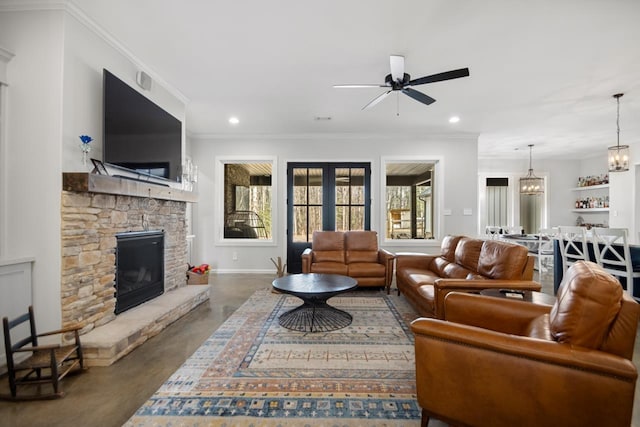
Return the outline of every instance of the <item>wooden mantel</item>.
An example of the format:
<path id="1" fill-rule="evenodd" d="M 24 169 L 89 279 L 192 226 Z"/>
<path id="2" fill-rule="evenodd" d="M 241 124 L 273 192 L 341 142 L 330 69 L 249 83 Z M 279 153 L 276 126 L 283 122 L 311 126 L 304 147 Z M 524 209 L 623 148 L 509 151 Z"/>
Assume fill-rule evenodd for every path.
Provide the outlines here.
<path id="1" fill-rule="evenodd" d="M 140 197 L 187 202 L 197 202 L 198 194 L 193 192 L 142 181 L 133 180 L 117 177 L 87 173 L 69 172 L 63 172 L 63 180 L 62 187 L 64 191 L 86 192 L 121 195 Z"/>

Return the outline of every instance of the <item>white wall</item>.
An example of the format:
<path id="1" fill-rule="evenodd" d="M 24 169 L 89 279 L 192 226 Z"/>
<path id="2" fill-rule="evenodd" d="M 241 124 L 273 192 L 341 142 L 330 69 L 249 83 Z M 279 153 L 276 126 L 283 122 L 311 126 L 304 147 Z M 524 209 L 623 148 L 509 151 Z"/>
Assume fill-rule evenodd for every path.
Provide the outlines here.
<path id="1" fill-rule="evenodd" d="M 91 167 L 82 165 L 79 135 L 87 134 L 93 137 L 91 157 L 101 158 L 102 110 L 102 69 L 107 68 L 134 87 L 137 62 L 115 44 L 96 31 L 96 26 L 61 6 L 61 10 L 0 12 L 0 46 L 16 54 L 8 64 L 7 119 L 5 156 L 0 161 L 6 178 L 5 205 L 0 207 L 6 225 L 0 235 L 5 236 L 3 257 L 7 259 L 33 257 L 33 299 L 40 329 L 48 329 L 60 326 L 61 319 L 60 294 L 61 259 L 60 214 L 62 171 L 89 171 Z M 155 83 L 152 90 L 144 94 L 177 117 L 185 120 L 185 102 Z"/>
<path id="2" fill-rule="evenodd" d="M 243 271 L 270 271 L 274 269 L 269 258 L 279 256 L 286 258 L 286 167 L 288 162 L 321 161 L 358 161 L 371 162 L 372 208 L 372 230 L 384 230 L 384 217 L 381 190 L 381 159 L 441 159 L 443 175 L 442 179 L 441 208 L 451 210 L 451 215 L 439 217 L 441 234 L 475 234 L 477 195 L 477 139 L 473 137 L 437 137 L 431 136 L 422 138 L 394 137 L 356 137 L 329 135 L 240 138 L 210 138 L 203 136 L 191 135 L 189 143 L 192 155 L 199 167 L 199 180 L 198 184 L 199 202 L 194 206 L 195 262 L 207 262 L 220 272 Z M 276 156 L 278 176 L 273 178 L 277 185 L 277 215 L 274 222 L 274 245 L 265 247 L 244 243 L 240 246 L 219 245 L 216 239 L 216 231 L 222 224 L 221 212 L 216 211 L 217 205 L 215 201 L 223 184 L 216 181 L 216 156 L 245 159 L 249 156 Z M 385 243 L 384 247 L 393 251 L 417 250 L 430 252 L 439 250 L 439 242 L 403 242 Z M 471 209 L 471 215 L 463 215 L 464 209 Z M 233 251 L 238 253 L 238 261 L 232 259 Z"/>
<path id="3" fill-rule="evenodd" d="M 7 119 L 5 157 L 0 160 L 6 177 L 6 205 L 2 207 L 7 226 L 3 233 L 6 259 L 33 257 L 33 302 L 37 311 L 38 321 L 43 329 L 60 324 L 60 303 L 52 305 L 51 301 L 60 301 L 60 223 L 61 157 L 60 135 L 62 131 L 61 108 L 63 61 L 63 13 L 58 11 L 31 13 L 7 12 L 0 13 L 0 45 L 16 54 L 8 64 Z"/>
<path id="4" fill-rule="evenodd" d="M 543 227 L 549 227 L 561 225 L 574 225 L 576 215 L 571 212 L 576 196 L 569 189 L 577 186 L 577 180 L 580 170 L 580 160 L 568 160 L 534 159 L 533 166 L 534 174 L 539 177 L 544 177 L 546 182 L 545 201 L 547 208 L 547 215 L 543 222 Z M 478 163 L 478 170 L 481 177 L 492 177 L 507 176 L 515 178 L 526 176 L 529 166 L 528 159 L 503 160 L 491 159 L 480 159 Z M 518 210 L 513 217 L 519 220 Z M 486 209 L 482 205 L 479 210 Z M 514 210 L 519 209 L 515 205 Z"/>

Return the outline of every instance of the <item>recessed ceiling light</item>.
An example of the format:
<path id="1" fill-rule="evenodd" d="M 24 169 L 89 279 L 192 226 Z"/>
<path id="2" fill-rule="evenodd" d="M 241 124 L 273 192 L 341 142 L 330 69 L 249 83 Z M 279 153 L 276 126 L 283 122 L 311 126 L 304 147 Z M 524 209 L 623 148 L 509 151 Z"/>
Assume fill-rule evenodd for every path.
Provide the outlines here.
<path id="1" fill-rule="evenodd" d="M 236 117 L 230 117 L 229 119 L 229 123 L 235 125 L 239 123 L 239 119 Z"/>
<path id="2" fill-rule="evenodd" d="M 449 123 L 458 123 L 460 121 L 460 117 L 457 116 L 453 116 L 449 118 Z"/>

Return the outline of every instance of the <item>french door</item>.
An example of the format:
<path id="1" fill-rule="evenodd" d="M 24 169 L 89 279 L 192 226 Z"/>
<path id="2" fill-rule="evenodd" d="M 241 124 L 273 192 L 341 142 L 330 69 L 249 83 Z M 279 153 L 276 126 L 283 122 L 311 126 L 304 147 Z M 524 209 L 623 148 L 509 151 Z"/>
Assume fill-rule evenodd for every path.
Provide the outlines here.
<path id="1" fill-rule="evenodd" d="M 301 257 L 302 251 L 311 246 L 313 231 L 327 231 L 370 230 L 370 163 L 288 163 L 287 170 L 287 268 L 289 273 L 300 273 L 302 269 Z"/>

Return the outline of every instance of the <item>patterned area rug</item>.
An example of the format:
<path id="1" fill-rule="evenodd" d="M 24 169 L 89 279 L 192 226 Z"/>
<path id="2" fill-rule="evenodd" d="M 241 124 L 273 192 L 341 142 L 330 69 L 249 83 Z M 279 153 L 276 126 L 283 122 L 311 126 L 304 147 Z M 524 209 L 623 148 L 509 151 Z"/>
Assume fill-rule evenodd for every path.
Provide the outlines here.
<path id="1" fill-rule="evenodd" d="M 415 369 L 413 337 L 407 324 L 417 316 L 403 298 L 372 291 L 358 291 L 337 296 L 329 300 L 330 304 L 353 315 L 351 326 L 331 332 L 305 333 L 288 330 L 278 325 L 278 315 L 302 303 L 298 298 L 289 295 L 275 294 L 266 289 L 258 291 L 229 318 L 165 383 L 136 413 L 125 425 L 129 427 L 174 426 L 418 426 L 421 412 L 415 397 Z"/>

